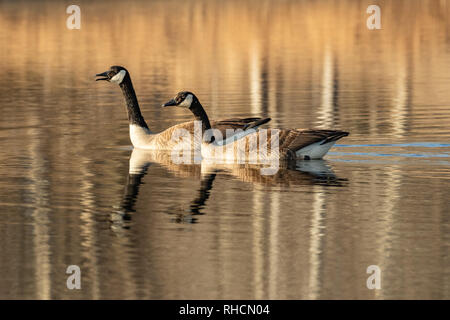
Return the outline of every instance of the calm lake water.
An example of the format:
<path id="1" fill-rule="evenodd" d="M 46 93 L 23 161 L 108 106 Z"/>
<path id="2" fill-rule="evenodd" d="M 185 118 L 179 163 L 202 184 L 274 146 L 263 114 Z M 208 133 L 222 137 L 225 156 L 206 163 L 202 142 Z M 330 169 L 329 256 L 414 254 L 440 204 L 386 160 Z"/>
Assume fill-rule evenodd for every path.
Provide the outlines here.
<path id="1" fill-rule="evenodd" d="M 229 1 L 133 1 L 75 2 L 81 7 L 81 30 L 66 29 L 66 1 L 1 1 L 0 9 L 0 298 L 53 299 L 327 299 L 450 298 L 450 1 L 381 1 L 381 30 L 368 30 L 366 25 L 368 1 Z M 123 65 L 130 71 L 144 116 L 152 130 L 158 131 L 192 118 L 186 110 L 158 107 L 181 90 L 194 91 L 213 120 L 238 116 L 271 116 L 271 127 L 288 128 L 322 127 L 351 131 L 351 135 L 339 141 L 323 161 L 298 162 L 282 169 L 274 176 L 260 176 L 258 168 L 242 165 L 210 171 L 207 164 L 175 165 L 166 155 L 133 151 L 128 134 L 128 123 L 121 92 L 116 85 L 94 81 L 94 74 L 107 70 L 112 65 Z M 66 269 L 70 264 L 81 267 L 81 290 L 68 290 Z M 381 268 L 381 290 L 369 290 L 366 285 L 370 264 Z"/>

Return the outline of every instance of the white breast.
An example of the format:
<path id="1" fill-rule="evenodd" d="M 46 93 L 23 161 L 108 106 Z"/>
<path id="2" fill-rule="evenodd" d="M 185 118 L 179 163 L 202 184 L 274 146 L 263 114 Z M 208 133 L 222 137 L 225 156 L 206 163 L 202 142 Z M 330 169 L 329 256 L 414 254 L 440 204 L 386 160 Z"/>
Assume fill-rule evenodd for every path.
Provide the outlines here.
<path id="1" fill-rule="evenodd" d="M 140 126 L 132 124 L 130 124 L 129 129 L 130 135 L 130 139 L 134 147 L 141 148 L 145 148 L 145 147 L 150 145 L 151 143 L 151 136 L 149 130 Z"/>

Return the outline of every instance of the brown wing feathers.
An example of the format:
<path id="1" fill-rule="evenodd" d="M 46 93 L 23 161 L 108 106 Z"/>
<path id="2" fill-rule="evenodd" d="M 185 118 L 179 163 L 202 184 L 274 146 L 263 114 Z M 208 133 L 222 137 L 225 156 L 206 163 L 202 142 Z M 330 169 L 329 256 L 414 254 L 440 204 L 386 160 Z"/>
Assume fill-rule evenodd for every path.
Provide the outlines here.
<path id="1" fill-rule="evenodd" d="M 228 119 L 216 121 L 211 121 L 212 128 L 221 131 L 223 140 L 227 137 L 227 129 L 232 130 L 239 130 L 239 129 L 244 131 L 250 129 L 255 129 L 260 126 L 270 121 L 270 118 L 243 118 L 241 119 L 235 118 L 231 119 Z"/>
<path id="2" fill-rule="evenodd" d="M 305 147 L 314 143 L 322 142 L 321 144 L 339 140 L 341 138 L 349 135 L 349 133 L 344 131 L 334 130 L 308 129 L 283 129 L 278 130 L 279 140 L 280 156 L 295 157 L 295 152 Z M 226 129 L 232 129 L 236 130 L 240 129 L 245 130 L 259 126 L 270 121 L 270 118 L 246 118 L 242 119 L 229 119 L 218 121 L 211 121 L 212 128 L 220 130 L 224 139 L 226 136 Z M 188 130 L 192 135 L 194 131 L 194 122 L 191 121 L 176 125 L 166 130 L 160 134 L 163 141 L 169 141 L 174 130 L 182 128 Z M 268 139 L 271 139 L 271 135 L 274 133 L 274 129 L 268 129 Z"/>
<path id="3" fill-rule="evenodd" d="M 243 128 L 244 131 L 248 129 L 255 128 L 260 126 L 270 121 L 272 119 L 270 118 L 262 118 L 264 119 L 259 119 L 254 121 L 254 122 L 247 123 Z"/>
<path id="4" fill-rule="evenodd" d="M 270 118 L 231 118 L 233 119 L 228 119 L 216 121 L 212 121 L 212 127 L 215 128 L 219 128 L 232 129 L 236 130 L 239 129 L 246 130 L 248 129 L 257 127 L 266 123 L 270 121 L 272 119 Z"/>
<path id="5" fill-rule="evenodd" d="M 323 141 L 321 144 L 324 144 L 328 142 L 335 141 L 349 134 L 348 132 L 333 130 L 307 129 L 308 130 L 296 129 L 290 130 L 280 130 L 279 136 L 280 146 L 280 150 L 295 152 L 311 144 Z"/>

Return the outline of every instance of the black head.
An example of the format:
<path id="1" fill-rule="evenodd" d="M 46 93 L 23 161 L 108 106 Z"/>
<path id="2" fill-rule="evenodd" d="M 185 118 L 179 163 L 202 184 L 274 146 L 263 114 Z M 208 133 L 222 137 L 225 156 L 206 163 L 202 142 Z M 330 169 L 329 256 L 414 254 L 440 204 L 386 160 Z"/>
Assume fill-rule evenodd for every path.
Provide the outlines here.
<path id="1" fill-rule="evenodd" d="M 108 81 L 114 83 L 121 84 L 126 77 L 129 77 L 128 71 L 123 67 L 121 66 L 112 66 L 108 71 L 95 75 L 102 78 L 97 78 L 96 81 L 103 80 Z"/>
<path id="2" fill-rule="evenodd" d="M 198 102 L 198 100 L 196 96 L 191 92 L 187 91 L 182 91 L 177 94 L 174 98 L 162 105 L 162 107 L 175 106 L 179 107 L 190 108 L 193 104 L 194 102 Z"/>

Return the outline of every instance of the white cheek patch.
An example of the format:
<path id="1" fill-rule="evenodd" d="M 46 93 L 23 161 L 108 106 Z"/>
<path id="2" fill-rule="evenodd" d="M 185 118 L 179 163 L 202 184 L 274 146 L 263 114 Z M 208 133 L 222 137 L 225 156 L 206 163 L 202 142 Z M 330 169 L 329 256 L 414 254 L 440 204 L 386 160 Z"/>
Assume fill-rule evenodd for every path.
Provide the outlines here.
<path id="1" fill-rule="evenodd" d="M 126 74 L 126 71 L 125 70 L 121 70 L 120 72 L 115 75 L 115 76 L 111 78 L 110 82 L 116 83 L 119 84 L 122 82 Z"/>
<path id="2" fill-rule="evenodd" d="M 179 104 L 180 107 L 184 107 L 189 108 L 191 105 L 193 98 L 193 97 L 190 93 L 183 101 L 183 102 Z"/>

